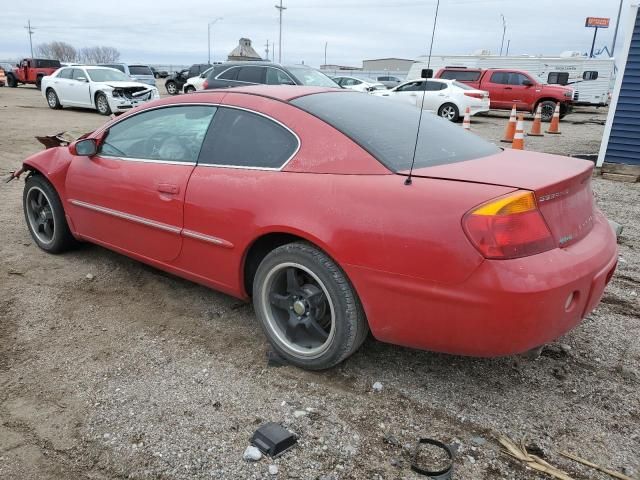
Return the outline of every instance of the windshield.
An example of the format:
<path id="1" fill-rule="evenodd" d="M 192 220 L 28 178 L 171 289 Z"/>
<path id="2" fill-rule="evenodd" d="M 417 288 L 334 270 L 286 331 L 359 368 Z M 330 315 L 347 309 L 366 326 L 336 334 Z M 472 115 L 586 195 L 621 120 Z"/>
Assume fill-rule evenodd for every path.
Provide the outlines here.
<path id="1" fill-rule="evenodd" d="M 304 96 L 294 99 L 291 103 L 328 123 L 345 134 L 376 158 L 390 170 L 394 172 L 401 172 L 409 169 L 412 161 L 420 110 L 414 106 L 399 102 L 393 102 L 383 97 L 343 91 L 339 92 L 329 92 Z M 499 153 L 500 149 L 476 135 L 465 131 L 458 126 L 433 114 L 425 112 L 422 119 L 416 154 L 415 168 L 419 168 L 465 161 Z"/>
<path id="2" fill-rule="evenodd" d="M 301 84 L 307 86 L 313 86 L 328 87 L 341 88 L 333 80 L 324 74 L 316 70 L 305 67 L 287 67 L 287 70 L 296 77 Z"/>
<path id="3" fill-rule="evenodd" d="M 129 71 L 131 75 L 147 75 L 151 76 L 154 74 L 148 66 L 142 66 L 130 65 L 129 67 Z"/>
<path id="4" fill-rule="evenodd" d="M 131 81 L 131 79 L 123 73 L 117 70 L 108 68 L 102 69 L 87 69 L 87 72 L 91 80 L 95 82 L 122 81 Z"/>

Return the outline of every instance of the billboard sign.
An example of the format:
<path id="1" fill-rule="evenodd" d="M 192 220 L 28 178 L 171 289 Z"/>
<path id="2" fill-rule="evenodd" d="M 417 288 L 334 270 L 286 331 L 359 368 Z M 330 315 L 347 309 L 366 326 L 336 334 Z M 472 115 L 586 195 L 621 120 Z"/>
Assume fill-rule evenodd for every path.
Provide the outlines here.
<path id="1" fill-rule="evenodd" d="M 585 27 L 608 28 L 610 22 L 610 18 L 596 17 L 587 17 L 585 23 Z"/>

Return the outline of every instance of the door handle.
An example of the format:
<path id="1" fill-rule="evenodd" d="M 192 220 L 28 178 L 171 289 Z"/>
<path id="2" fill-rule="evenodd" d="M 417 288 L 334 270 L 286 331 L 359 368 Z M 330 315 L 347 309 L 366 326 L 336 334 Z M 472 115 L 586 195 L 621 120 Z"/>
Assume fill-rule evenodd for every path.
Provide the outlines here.
<path id="1" fill-rule="evenodd" d="M 173 184 L 161 183 L 157 185 L 157 190 L 162 193 L 170 194 L 174 195 L 178 194 L 180 190 L 179 186 Z"/>
<path id="2" fill-rule="evenodd" d="M 512 90 L 512 87 L 505 87 L 505 90 Z"/>

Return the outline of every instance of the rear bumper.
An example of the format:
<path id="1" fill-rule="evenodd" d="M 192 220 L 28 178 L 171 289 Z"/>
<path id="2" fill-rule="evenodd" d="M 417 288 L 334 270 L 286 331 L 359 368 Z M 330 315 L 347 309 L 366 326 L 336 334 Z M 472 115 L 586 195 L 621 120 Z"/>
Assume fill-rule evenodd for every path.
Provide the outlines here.
<path id="1" fill-rule="evenodd" d="M 598 211 L 593 229 L 585 238 L 571 246 L 520 259 L 508 260 L 485 260 L 464 283 L 457 285 L 436 284 L 420 279 L 348 265 L 346 269 L 360 296 L 373 334 L 381 341 L 422 349 L 457 354 L 489 357 L 521 353 L 553 340 L 575 327 L 599 302 L 617 263 L 617 248 L 615 236 L 604 216 Z M 569 306 L 564 308 L 570 295 L 573 299 Z"/>

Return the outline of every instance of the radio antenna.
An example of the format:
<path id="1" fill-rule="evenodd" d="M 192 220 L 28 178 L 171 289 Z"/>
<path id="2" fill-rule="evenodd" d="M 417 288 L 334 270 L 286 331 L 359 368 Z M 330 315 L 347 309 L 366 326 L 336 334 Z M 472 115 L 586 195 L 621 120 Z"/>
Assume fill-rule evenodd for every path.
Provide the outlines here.
<path id="1" fill-rule="evenodd" d="M 429 72 L 434 40 L 439 8 L 440 0 L 437 0 L 430 45 L 427 66 L 426 72 L 423 70 L 421 75 L 424 79 L 423 93 L 421 101 L 419 117 L 414 147 L 412 160 L 409 174 L 404 183 L 406 185 L 412 185 L 412 172 L 414 167 L 416 156 L 421 124 L 423 113 L 427 82 L 427 77 L 430 77 Z"/>

